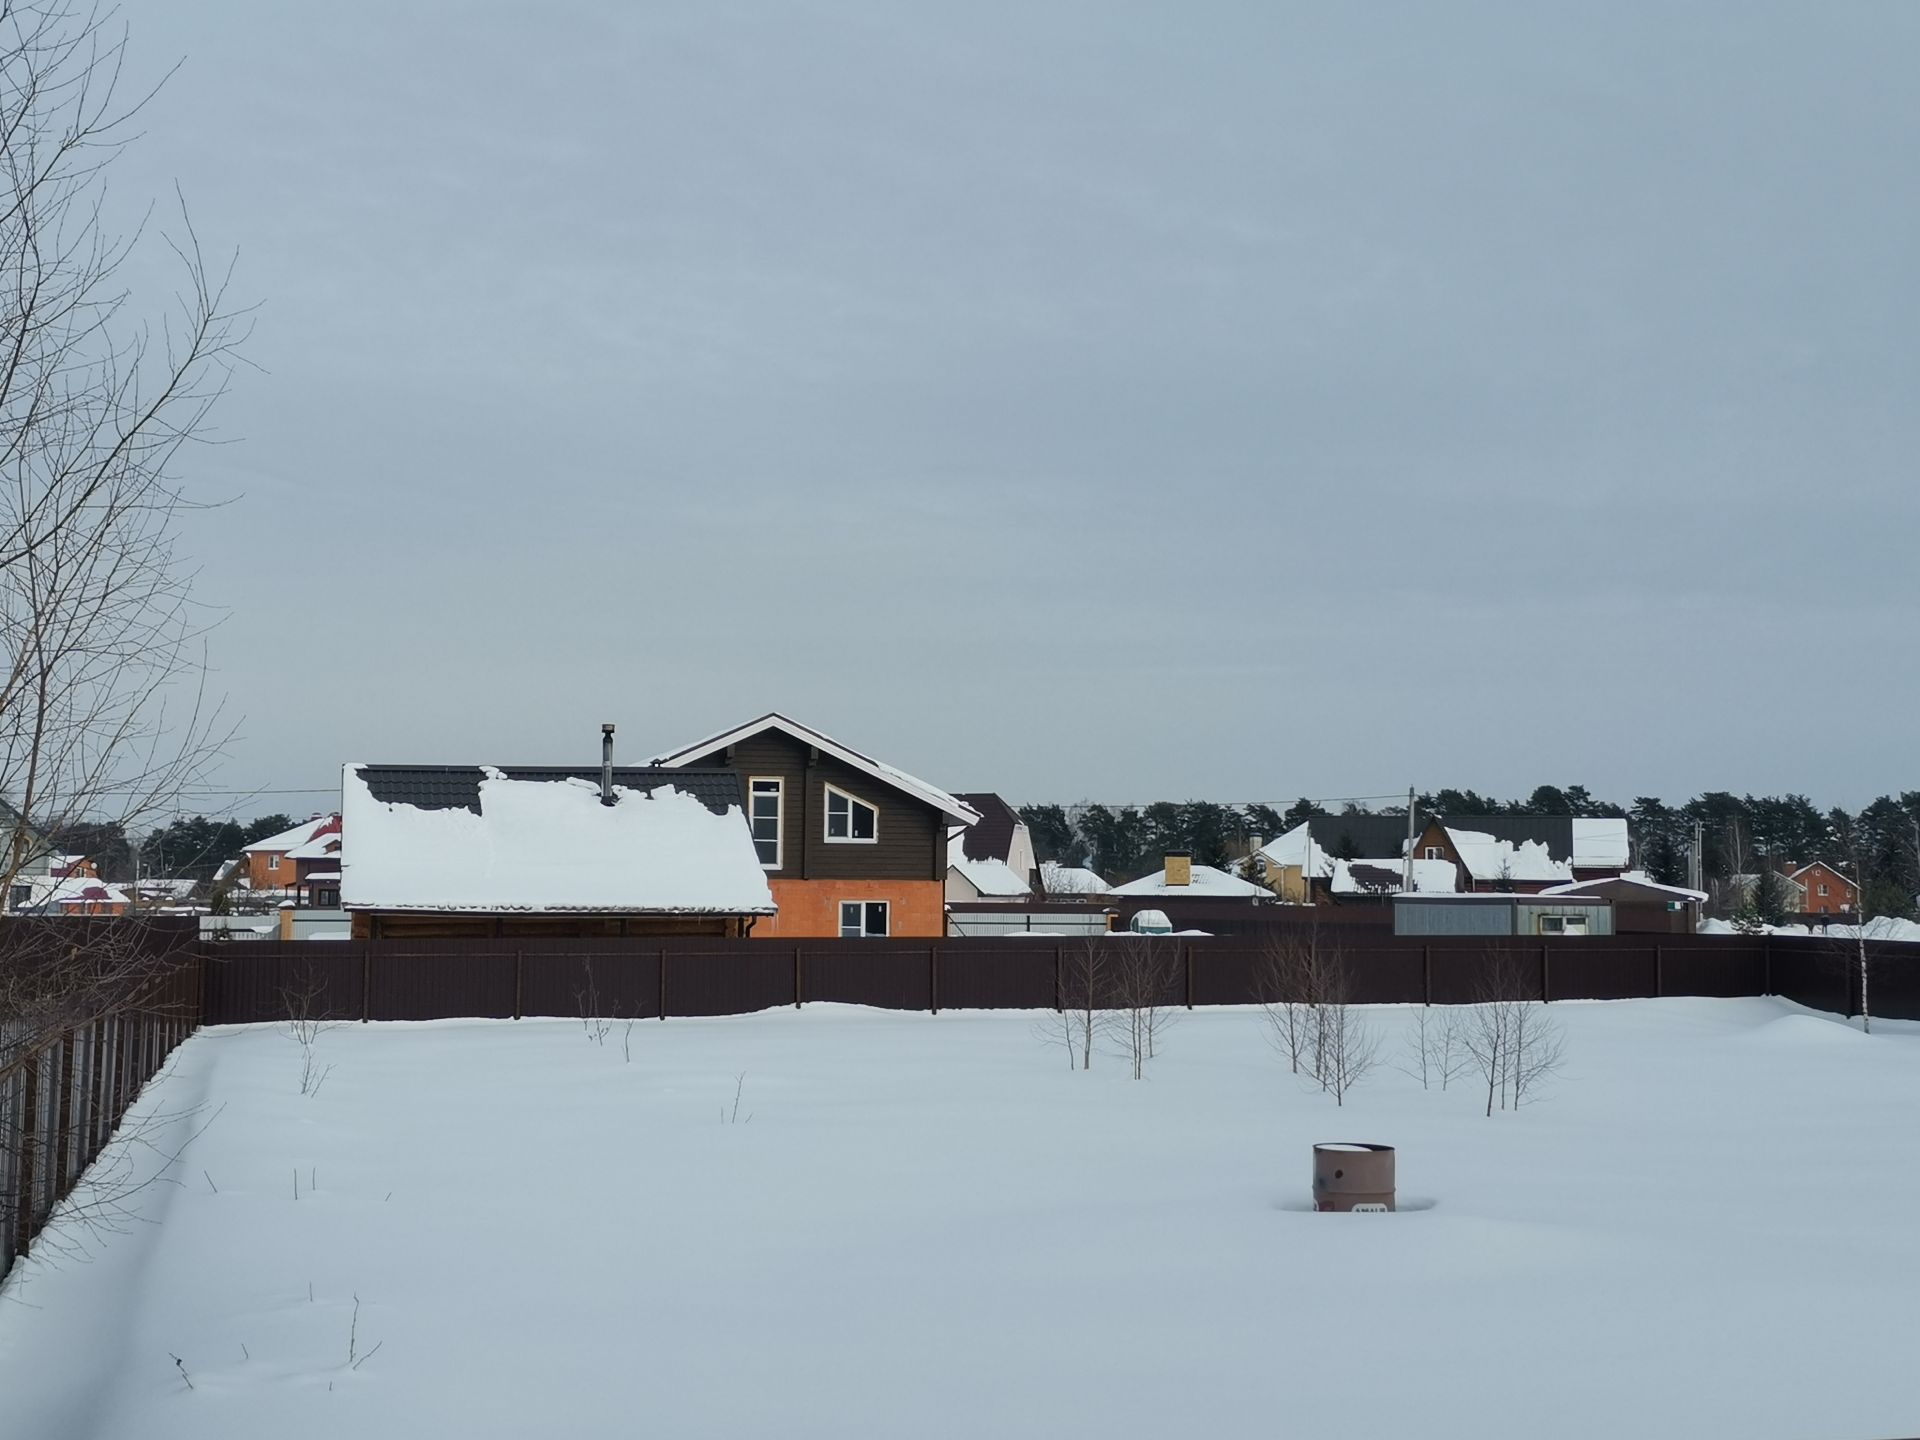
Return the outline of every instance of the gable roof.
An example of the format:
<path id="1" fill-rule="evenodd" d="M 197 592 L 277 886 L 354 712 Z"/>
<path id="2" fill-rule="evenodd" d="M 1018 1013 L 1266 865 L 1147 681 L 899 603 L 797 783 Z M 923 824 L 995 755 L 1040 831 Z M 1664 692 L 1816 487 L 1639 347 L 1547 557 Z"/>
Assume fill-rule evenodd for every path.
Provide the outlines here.
<path id="1" fill-rule="evenodd" d="M 1467 831 L 1518 847 L 1530 841 L 1542 846 L 1552 859 L 1585 869 L 1624 868 L 1630 861 L 1628 821 L 1617 817 L 1579 817 L 1548 815 L 1423 815 L 1417 819 L 1420 831 L 1436 821 L 1452 831 Z M 1364 814 L 1315 816 L 1303 822 L 1317 847 L 1330 852 L 1351 847 L 1358 855 L 1395 855 L 1404 853 L 1407 835 L 1406 816 Z M 1270 844 L 1269 850 L 1298 834 L 1298 827 Z M 1277 863 L 1297 865 L 1300 861 L 1281 859 Z"/>
<path id="2" fill-rule="evenodd" d="M 462 808 L 480 814 L 482 782 L 493 774 L 510 780 L 548 782 L 575 780 L 591 783 L 597 794 L 602 772 L 599 767 L 358 764 L 347 768 L 358 772 L 374 799 L 426 809 Z M 659 767 L 615 766 L 612 779 L 616 788 L 650 793 L 663 785 L 693 795 L 714 814 L 724 814 L 730 807 L 745 810 L 738 774 L 730 770 L 716 768 L 667 770 Z"/>
<path id="3" fill-rule="evenodd" d="M 1330 879 L 1329 889 L 1335 894 L 1399 893 L 1406 878 L 1403 858 L 1331 860 L 1317 873 Z M 1457 869 L 1450 861 L 1415 858 L 1412 862 L 1413 891 L 1417 893 L 1453 893 L 1457 888 Z"/>
<path id="4" fill-rule="evenodd" d="M 1574 879 L 1570 862 L 1554 857 L 1544 842 L 1525 839 L 1517 843 L 1479 831 L 1460 829 L 1448 824 L 1442 828 L 1473 879 L 1477 881 L 1507 880 L 1530 883 L 1542 881 L 1567 882 Z"/>
<path id="5" fill-rule="evenodd" d="M 1701 903 L 1709 899 L 1705 893 L 1653 881 L 1645 871 L 1630 871 L 1615 876 L 1599 878 L 1548 887 L 1539 893 L 1545 896 L 1567 896 L 1602 895 L 1609 890 L 1629 890 Z"/>
<path id="6" fill-rule="evenodd" d="M 651 787 L 615 786 L 616 804 L 602 805 L 598 780 L 571 773 L 527 777 L 493 767 L 386 767 L 349 764 L 343 776 L 343 814 L 355 843 L 342 855 L 342 904 L 351 910 L 507 913 L 684 914 L 759 915 L 776 910 L 740 804 L 738 777 L 731 772 L 659 773 Z M 717 788 L 719 777 L 725 778 L 735 802 L 715 808 L 682 779 Z"/>
<path id="7" fill-rule="evenodd" d="M 286 830 L 256 841 L 243 847 L 241 853 L 284 853 L 326 834 L 336 833 L 342 828 L 339 813 L 312 817 Z"/>
<path id="8" fill-rule="evenodd" d="M 1088 896 L 1105 895 L 1111 893 L 1109 885 L 1096 871 L 1086 867 L 1064 866 L 1054 861 L 1043 861 L 1038 870 L 1038 877 L 1041 888 L 1048 895 L 1073 895 Z"/>
<path id="9" fill-rule="evenodd" d="M 776 730 L 828 754 L 855 769 L 937 809 L 961 825 L 974 825 L 981 817 L 975 809 L 958 798 L 892 766 L 882 763 L 776 711 L 656 759 L 655 766 L 673 769 L 685 767 L 697 759 L 769 730 Z"/>
<path id="10" fill-rule="evenodd" d="M 1855 882 L 1843 872 L 1828 862 L 1817 860 L 1803 865 L 1792 871 L 1788 878 L 1796 880 L 1814 870 L 1823 870 L 1852 887 Z"/>
<path id="11" fill-rule="evenodd" d="M 1109 893 L 1123 897 L 1152 895 L 1189 896 L 1212 898 L 1272 898 L 1272 892 L 1265 887 L 1239 878 L 1215 867 L 1196 863 L 1191 865 L 1191 882 L 1187 885 L 1167 885 L 1164 867 L 1128 883 L 1114 888 Z"/>
<path id="12" fill-rule="evenodd" d="M 980 818 L 966 829 L 961 838 L 965 857 L 972 860 L 1007 860 L 1011 852 L 1013 839 L 1022 822 L 1017 812 L 1000 796 L 991 792 L 955 793 L 953 798 L 975 810 Z"/>

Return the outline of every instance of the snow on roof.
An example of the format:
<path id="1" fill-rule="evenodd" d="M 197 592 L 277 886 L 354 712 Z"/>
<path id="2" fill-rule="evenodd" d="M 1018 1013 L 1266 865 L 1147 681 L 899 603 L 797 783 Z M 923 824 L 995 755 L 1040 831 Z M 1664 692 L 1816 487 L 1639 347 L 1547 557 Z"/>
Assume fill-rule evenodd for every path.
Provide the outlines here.
<path id="1" fill-rule="evenodd" d="M 286 857 L 295 860 L 328 858 L 337 855 L 341 849 L 341 835 L 335 831 L 318 835 L 287 850 Z"/>
<path id="2" fill-rule="evenodd" d="M 1184 886 L 1167 884 L 1164 867 L 1136 880 L 1112 889 L 1111 894 L 1122 897 L 1156 895 L 1189 896 L 1211 898 L 1232 898 L 1271 897 L 1272 893 L 1266 887 L 1241 879 L 1215 867 L 1195 863 L 1191 867 L 1191 883 Z"/>
<path id="3" fill-rule="evenodd" d="M 91 877 L 70 877 L 57 880 L 31 903 L 36 907 L 52 907 L 89 904 L 124 904 L 128 902 L 127 894 L 119 887 Z"/>
<path id="4" fill-rule="evenodd" d="M 929 804 L 965 826 L 979 821 L 980 813 L 952 795 L 894 767 L 871 758 L 775 711 L 740 726 L 720 733 L 656 760 L 655 765 L 679 768 L 714 751 L 774 728 L 832 755 L 839 760 Z"/>
<path id="5" fill-rule="evenodd" d="M 269 852 L 283 853 L 325 834 L 338 833 L 341 828 L 341 817 L 337 814 L 313 817 L 289 829 L 244 846 L 243 853 Z"/>
<path id="6" fill-rule="evenodd" d="M 1403 857 L 1377 859 L 1333 860 L 1325 873 L 1330 875 L 1330 890 L 1336 894 L 1362 894 L 1400 891 L 1404 882 Z M 1452 862 L 1445 860 L 1415 859 L 1412 863 L 1414 893 L 1452 893 L 1456 891 L 1457 871 Z"/>
<path id="7" fill-rule="evenodd" d="M 1571 864 L 1577 868 L 1604 868 L 1623 870 L 1630 861 L 1630 845 L 1626 819 L 1605 817 L 1585 818 L 1572 818 L 1572 847 Z"/>
<path id="8" fill-rule="evenodd" d="M 694 796 L 670 786 L 649 793 L 616 786 L 614 806 L 601 805 L 598 785 L 582 779 L 511 780 L 489 767 L 480 783 L 480 813 L 459 807 L 428 809 L 374 799 L 356 766 L 348 765 L 343 782 L 343 816 L 351 820 L 356 846 L 343 856 L 343 907 L 376 910 L 772 914 L 775 906 L 743 815 L 737 806 L 717 815 Z"/>
<path id="9" fill-rule="evenodd" d="M 1627 871 L 1613 877 L 1604 877 L 1549 887 L 1538 893 L 1548 896 L 1566 895 L 1579 896 L 1591 888 L 1615 884 L 1625 884 L 1695 902 L 1704 902 L 1709 898 L 1705 893 L 1653 881 L 1645 871 Z"/>
<path id="10" fill-rule="evenodd" d="M 1309 822 L 1303 822 L 1264 846 L 1257 852 L 1268 864 L 1306 869 L 1310 862 L 1316 866 L 1327 857 L 1325 847 L 1312 838 Z"/>
<path id="11" fill-rule="evenodd" d="M 1040 875 L 1043 890 L 1049 895 L 1104 895 L 1110 893 L 1110 887 L 1098 873 L 1086 867 L 1068 867 L 1049 861 L 1041 864 Z"/>
<path id="12" fill-rule="evenodd" d="M 948 852 L 950 872 L 957 872 L 983 897 L 1018 897 L 1031 895 L 1031 887 L 1002 859 L 970 859 L 964 852 L 964 837 L 966 833 L 963 829 L 949 837 Z"/>
<path id="13" fill-rule="evenodd" d="M 1560 883 L 1573 880 L 1571 864 L 1554 859 L 1546 845 L 1537 841 L 1524 841 L 1517 845 L 1505 840 L 1497 840 L 1489 834 L 1446 827 L 1448 836 L 1475 881 L 1489 881 L 1504 879 L 1526 883 L 1546 881 Z"/>

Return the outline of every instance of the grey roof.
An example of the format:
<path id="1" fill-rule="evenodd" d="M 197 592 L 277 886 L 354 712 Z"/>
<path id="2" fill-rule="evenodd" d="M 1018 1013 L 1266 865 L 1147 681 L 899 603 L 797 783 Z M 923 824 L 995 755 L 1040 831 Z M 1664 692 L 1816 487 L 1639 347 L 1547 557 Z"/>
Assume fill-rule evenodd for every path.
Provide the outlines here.
<path id="1" fill-rule="evenodd" d="M 426 809 L 462 808 L 480 814 L 480 785 L 486 768 L 496 768 L 509 779 L 528 781 L 586 780 L 598 786 L 602 773 L 599 767 L 407 765 L 363 764 L 354 767 L 374 800 Z M 615 787 L 650 793 L 657 788 L 672 788 L 692 795 L 714 814 L 724 814 L 730 806 L 745 811 L 740 778 L 733 770 L 618 766 L 612 772 Z"/>
<path id="2" fill-rule="evenodd" d="M 989 792 L 955 792 L 954 797 L 979 812 L 980 819 L 962 833 L 962 848 L 968 860 L 1007 860 L 1020 819 L 1016 811 L 997 794 Z"/>

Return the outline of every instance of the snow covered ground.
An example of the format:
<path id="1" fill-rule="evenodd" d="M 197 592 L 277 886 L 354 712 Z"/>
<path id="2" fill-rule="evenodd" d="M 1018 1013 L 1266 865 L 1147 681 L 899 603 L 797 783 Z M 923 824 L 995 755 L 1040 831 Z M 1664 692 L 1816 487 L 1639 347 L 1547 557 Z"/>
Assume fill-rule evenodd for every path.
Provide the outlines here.
<path id="1" fill-rule="evenodd" d="M 79 1263 L 26 1263 L 0 1292 L 0 1433 L 36 1440 L 355 1436 L 1142 1436 L 1400 1433 L 1429 1437 L 1890 1435 L 1920 1432 L 1911 1336 L 1920 1290 L 1920 1026 L 1889 1023 L 1873 1037 L 1779 1001 L 1666 1000 L 1552 1006 L 1568 1033 L 1565 1073 L 1536 1106 L 1486 1119 L 1470 1082 L 1440 1093 L 1383 1068 L 1340 1109 L 1287 1074 L 1249 1011 L 1184 1014 L 1142 1083 L 1113 1058 L 1074 1074 L 1022 1014 L 889 1014 L 832 1007 L 614 1028 L 600 1045 L 560 1021 L 342 1026 L 317 1042 L 332 1073 L 313 1097 L 300 1094 L 301 1052 L 282 1026 L 210 1030 L 187 1043 L 141 1105 L 218 1112 L 144 1202 L 150 1217 Z M 1397 1144 L 1402 1202 L 1431 1203 L 1390 1217 L 1308 1212 L 1311 1142 L 1340 1138 Z M 1395 1036 L 1413 1011 L 1371 1012 Z"/>

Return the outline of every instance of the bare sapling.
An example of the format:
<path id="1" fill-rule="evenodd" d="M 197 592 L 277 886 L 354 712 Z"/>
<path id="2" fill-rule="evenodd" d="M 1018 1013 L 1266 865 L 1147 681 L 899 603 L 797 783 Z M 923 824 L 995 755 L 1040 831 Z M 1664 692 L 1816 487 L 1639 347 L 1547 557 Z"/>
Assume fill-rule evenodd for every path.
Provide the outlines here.
<path id="1" fill-rule="evenodd" d="M 1288 1059 L 1291 1073 L 1300 1074 L 1304 1063 L 1309 1073 L 1315 1073 L 1314 1059 L 1319 1006 L 1321 1001 L 1317 925 L 1302 933 L 1270 934 L 1264 941 L 1255 978 L 1271 1045 Z"/>
<path id="2" fill-rule="evenodd" d="M 281 992 L 291 1037 L 299 1047 L 301 1056 L 300 1094 L 309 1097 L 315 1096 L 335 1067 L 320 1061 L 317 1045 L 319 1037 L 334 1026 L 326 1019 L 325 984 L 309 965 Z"/>
<path id="3" fill-rule="evenodd" d="M 591 960 L 583 960 L 584 984 L 576 989 L 576 1003 L 582 1022 L 584 1035 L 590 1044 L 603 1045 L 612 1025 L 601 1011 L 601 999 Z"/>
<path id="4" fill-rule="evenodd" d="M 1071 1068 L 1077 1054 L 1079 1070 L 1089 1070 L 1095 1043 L 1103 1028 L 1102 1016 L 1112 1001 L 1113 977 L 1108 948 L 1111 942 L 1103 937 L 1088 936 L 1061 951 L 1061 1008 Z"/>
<path id="5" fill-rule="evenodd" d="M 1478 985 L 1478 996 L 1465 1037 L 1466 1048 L 1486 1090 L 1485 1114 L 1517 1107 L 1535 1097 L 1535 1091 L 1560 1069 L 1564 1056 L 1564 1034 L 1558 1022 L 1551 1017 L 1543 1000 L 1534 999 L 1535 971 L 1521 953 L 1505 946 L 1489 946 Z"/>
<path id="6" fill-rule="evenodd" d="M 1338 1106 L 1343 1106 L 1346 1094 L 1375 1067 L 1378 1057 L 1378 1041 L 1360 1008 L 1351 1003 L 1352 977 L 1348 956 L 1337 941 L 1316 946 L 1315 980 L 1318 1002 L 1313 1011 L 1313 1038 L 1314 1072 L 1323 1089 L 1333 1094 Z"/>
<path id="7" fill-rule="evenodd" d="M 736 1088 L 730 1111 L 725 1105 L 721 1110 L 721 1120 L 723 1124 L 740 1124 L 750 1122 L 752 1118 L 752 1111 L 743 1118 L 740 1113 L 744 1087 L 745 1071 L 736 1075 Z"/>
<path id="8" fill-rule="evenodd" d="M 1146 1065 L 1155 1055 L 1158 1042 L 1173 1022 L 1173 1007 L 1169 1002 L 1178 973 L 1178 943 L 1159 936 L 1127 936 L 1115 940 L 1116 950 L 1111 963 L 1112 1007 L 1105 1012 L 1105 1031 L 1110 1041 L 1128 1061 L 1133 1079 L 1143 1079 Z"/>
<path id="9" fill-rule="evenodd" d="M 1413 1018 L 1404 1035 L 1402 1059 L 1398 1068 L 1422 1084 L 1423 1089 L 1439 1088 L 1444 1090 L 1472 1066 L 1464 1045 L 1465 1029 L 1459 1009 L 1454 1007 L 1422 1005 L 1416 1008 Z"/>

